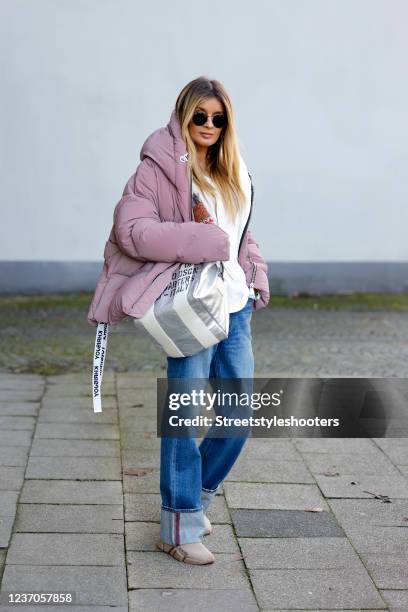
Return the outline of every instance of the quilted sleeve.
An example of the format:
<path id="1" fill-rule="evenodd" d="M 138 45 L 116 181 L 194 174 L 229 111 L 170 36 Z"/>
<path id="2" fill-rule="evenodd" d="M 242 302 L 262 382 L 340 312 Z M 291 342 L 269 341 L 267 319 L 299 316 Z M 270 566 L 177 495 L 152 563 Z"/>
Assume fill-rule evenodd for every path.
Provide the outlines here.
<path id="1" fill-rule="evenodd" d="M 268 276 L 268 267 L 266 262 L 262 255 L 261 256 L 259 245 L 253 236 L 252 231 L 248 229 L 248 260 L 257 264 L 256 271 L 256 275 L 254 281 L 254 288 L 260 290 L 260 300 L 255 302 L 254 305 L 255 309 L 265 306 L 269 303 L 270 295 Z"/>
<path id="2" fill-rule="evenodd" d="M 184 263 L 200 263 L 206 261 L 229 260 L 230 244 L 228 234 L 217 225 L 198 223 L 194 221 L 184 222 L 161 221 L 159 214 L 159 203 L 157 199 L 157 179 L 154 163 L 151 159 L 145 158 L 138 166 L 135 173 L 129 179 L 124 189 L 123 194 L 114 211 L 114 231 L 120 249 L 129 257 L 142 261 L 179 262 Z"/>

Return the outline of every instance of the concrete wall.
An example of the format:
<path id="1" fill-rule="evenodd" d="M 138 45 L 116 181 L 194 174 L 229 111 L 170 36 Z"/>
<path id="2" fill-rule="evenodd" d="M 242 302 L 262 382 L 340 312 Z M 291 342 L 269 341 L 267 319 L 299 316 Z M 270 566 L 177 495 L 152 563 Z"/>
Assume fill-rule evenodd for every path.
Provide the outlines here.
<path id="1" fill-rule="evenodd" d="M 23 291 L 26 262 L 65 264 L 54 269 L 84 280 L 82 262 L 99 264 L 112 221 L 112 213 L 127 180 L 139 162 L 140 147 L 147 135 L 167 122 L 179 90 L 191 79 L 204 73 L 225 83 L 234 103 L 241 149 L 254 178 L 255 196 L 252 229 L 268 262 L 275 263 L 379 263 L 408 262 L 407 221 L 407 130 L 408 85 L 406 74 L 408 4 L 402 0 L 274 0 L 206 2 L 204 6 L 191 0 L 138 2 L 134 0 L 2 0 L 0 25 L 1 79 L 1 193 L 0 266 L 4 279 L 13 261 L 17 284 Z"/>

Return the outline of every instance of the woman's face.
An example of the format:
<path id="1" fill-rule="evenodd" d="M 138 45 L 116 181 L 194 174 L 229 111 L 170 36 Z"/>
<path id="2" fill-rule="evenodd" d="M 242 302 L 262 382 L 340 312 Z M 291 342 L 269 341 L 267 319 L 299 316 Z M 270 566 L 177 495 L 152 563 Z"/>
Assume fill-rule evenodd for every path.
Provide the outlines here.
<path id="1" fill-rule="evenodd" d="M 189 132 L 193 141 L 198 148 L 203 147 L 208 147 L 217 142 L 223 128 L 216 128 L 212 123 L 212 116 L 216 114 L 225 114 L 222 104 L 218 98 L 212 97 L 203 101 L 195 108 L 195 112 L 201 111 L 207 114 L 207 120 L 205 124 L 201 126 L 197 126 L 191 120 L 189 126 Z"/>

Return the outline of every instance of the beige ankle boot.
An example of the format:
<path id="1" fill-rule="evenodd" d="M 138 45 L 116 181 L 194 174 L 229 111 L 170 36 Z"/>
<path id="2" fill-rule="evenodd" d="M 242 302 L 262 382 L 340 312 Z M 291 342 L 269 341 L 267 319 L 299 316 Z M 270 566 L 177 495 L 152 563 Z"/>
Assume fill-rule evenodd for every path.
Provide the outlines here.
<path id="1" fill-rule="evenodd" d="M 182 544 L 177 546 L 175 545 L 164 543 L 160 541 L 156 544 L 157 548 L 170 555 L 177 560 L 186 563 L 197 565 L 203 565 L 213 563 L 215 559 L 214 555 L 200 542 Z"/>
<path id="2" fill-rule="evenodd" d="M 206 515 L 204 513 L 204 520 L 205 530 L 203 534 L 205 537 L 205 535 L 209 535 L 212 533 L 213 529 L 213 528 L 210 521 Z"/>

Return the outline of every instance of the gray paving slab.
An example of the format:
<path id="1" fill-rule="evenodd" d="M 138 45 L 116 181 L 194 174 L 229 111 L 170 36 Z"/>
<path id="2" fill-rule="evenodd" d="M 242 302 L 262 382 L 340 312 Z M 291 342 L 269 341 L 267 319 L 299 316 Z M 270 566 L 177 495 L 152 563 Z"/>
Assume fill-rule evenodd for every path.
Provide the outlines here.
<path id="1" fill-rule="evenodd" d="M 253 594 L 250 588 L 228 589 L 223 588 L 217 589 L 178 588 L 168 589 L 156 588 L 158 589 L 138 589 L 130 591 L 129 598 L 129 612 L 151 611 L 158 612 L 169 612 L 173 611 L 182 612 L 207 612 L 211 610 L 215 612 L 235 612 L 239 610 L 246 612 L 258 612 L 259 609 Z"/>
<path id="2" fill-rule="evenodd" d="M 404 527 L 408 525 L 408 500 L 394 499 L 391 503 L 384 503 L 379 500 L 370 498 L 372 499 L 332 499 L 328 501 L 339 522 L 347 532 L 354 529 L 358 530 L 369 527 L 378 528 L 376 527 L 397 526 Z"/>
<path id="3" fill-rule="evenodd" d="M 367 553 L 365 552 L 359 553 L 365 565 L 378 589 L 408 589 L 408 567 L 406 550 L 402 553 L 397 554 L 396 552 L 390 553 L 385 553 L 379 548 L 376 553 Z"/>
<path id="4" fill-rule="evenodd" d="M 137 386 L 126 388 L 122 388 L 118 383 L 117 389 L 118 397 L 120 400 L 121 406 L 128 408 L 140 407 L 140 403 L 149 404 L 156 407 L 157 393 L 156 378 L 149 378 L 144 381 L 142 386 Z"/>
<path id="5" fill-rule="evenodd" d="M 125 450 L 122 454 L 122 459 L 124 470 L 128 468 L 139 467 L 159 468 L 160 464 L 160 449 L 139 449 L 137 450 Z"/>
<path id="6" fill-rule="evenodd" d="M 126 551 L 155 551 L 157 550 L 155 545 L 159 538 L 160 534 L 160 524 L 157 522 L 126 522 L 125 525 Z"/>
<path id="7" fill-rule="evenodd" d="M 74 533 L 123 533 L 123 511 L 120 505 L 110 505 L 106 504 L 94 505 L 52 504 L 25 504 L 18 505 L 14 532 L 41 532 L 46 533 L 50 532 L 61 533 L 65 532 Z"/>
<path id="8" fill-rule="evenodd" d="M 18 499 L 18 491 L 0 491 L 0 517 L 7 517 L 5 516 L 14 517 L 15 513 Z"/>
<path id="9" fill-rule="evenodd" d="M 126 544 L 126 550 L 141 551 L 157 551 L 155 544 L 159 539 L 160 535 L 160 524 L 148 522 L 128 522 L 125 524 Z M 205 537 L 203 541 L 208 548 L 214 553 L 239 553 L 239 548 L 231 526 L 226 524 L 215 524 L 213 533 Z"/>
<path id="10" fill-rule="evenodd" d="M 156 379 L 153 381 L 146 381 L 146 386 L 126 389 L 118 388 L 118 397 L 120 400 L 121 407 L 127 408 L 139 408 L 140 404 L 149 405 L 156 408 L 157 395 L 156 384 Z"/>
<path id="11" fill-rule="evenodd" d="M 30 390 L 34 389 L 35 390 L 43 388 L 45 383 L 45 379 L 41 375 L 29 374 L 14 374 L 10 372 L 2 372 L 0 375 L 0 389 L 2 390 L 9 389 L 7 390 L 19 389 Z"/>
<path id="12" fill-rule="evenodd" d="M 143 588 L 196 588 L 199 584 L 201 588 L 220 589 L 234 589 L 245 588 L 249 585 L 243 561 L 234 554 L 218 554 L 216 562 L 205 566 L 197 566 L 181 563 L 161 551 L 153 552 L 137 552 L 131 551 L 127 553 L 128 563 L 128 584 L 130 589 Z"/>
<path id="13" fill-rule="evenodd" d="M 126 573 L 126 567 L 83 566 L 16 565 L 6 564 L 4 571 L 2 583 L 2 591 L 35 592 L 74 592 L 76 596 L 75 604 L 94 606 L 127 606 L 128 598 L 127 594 Z"/>
<path id="14" fill-rule="evenodd" d="M 27 430 L 31 432 L 34 428 L 36 420 L 33 416 L 24 416 L 16 415 L 8 416 L 0 415 L 0 428 L 4 430 Z"/>
<path id="15" fill-rule="evenodd" d="M 22 403 L 14 402 L 0 402 L 0 416 L 36 416 L 39 410 L 40 403 L 28 402 L 20 402 Z"/>
<path id="16" fill-rule="evenodd" d="M 101 414 L 96 415 L 88 409 L 82 408 L 73 408 L 69 410 L 63 411 L 58 408 L 42 408 L 39 414 L 38 423 L 70 423 L 74 424 L 79 423 L 95 423 L 96 419 L 98 423 L 109 424 L 118 424 L 117 408 L 105 408 L 105 405 Z"/>
<path id="17" fill-rule="evenodd" d="M 160 522 L 160 515 L 161 499 L 159 494 L 142 494 L 124 493 L 125 521 Z"/>
<path id="18" fill-rule="evenodd" d="M 309 471 L 303 461 L 291 461 L 266 459 L 262 460 L 243 457 L 237 460 L 225 481 L 249 482 L 292 483 L 315 484 L 314 478 Z"/>
<path id="19" fill-rule="evenodd" d="M 224 495 L 215 495 L 206 513 L 211 523 L 216 524 L 231 524 L 231 520 L 229 511 Z"/>
<path id="20" fill-rule="evenodd" d="M 234 533 L 231 525 L 227 524 L 218 524 L 214 523 L 212 533 L 204 537 L 204 544 L 214 553 L 234 553 L 240 556 L 240 550 Z"/>
<path id="21" fill-rule="evenodd" d="M 30 458 L 38 456 L 47 457 L 120 457 L 120 444 L 119 440 L 77 440 L 71 439 L 67 440 L 59 439 L 34 439 L 30 453 Z"/>
<path id="22" fill-rule="evenodd" d="M 399 556 L 406 559 L 408 565 L 408 524 L 404 527 L 386 527 L 376 526 L 364 527 L 359 529 L 355 528 L 347 530 L 347 535 L 355 548 L 362 555 L 368 553 L 375 554 L 379 551 L 384 555 L 393 555 L 397 558 Z"/>
<path id="23" fill-rule="evenodd" d="M 14 533 L 10 543 L 7 558 L 7 564 L 20 565 L 85 566 L 124 566 L 124 554 L 123 535 L 116 534 L 36 533 Z"/>
<path id="24" fill-rule="evenodd" d="M 0 466 L 0 490 L 11 490 L 19 491 L 21 487 L 24 480 L 24 472 L 25 468 L 21 466 L 6 466 L 8 467 Z"/>
<path id="25" fill-rule="evenodd" d="M 106 439 L 110 439 L 119 440 L 119 433 L 117 427 L 114 425 L 102 424 L 96 422 L 92 424 L 52 424 L 46 423 L 38 424 L 35 433 L 35 439 L 44 438 L 80 439 L 93 439 L 97 440 Z"/>
<path id="26" fill-rule="evenodd" d="M 0 585 L 3 572 L 5 562 L 6 554 L 7 551 L 4 549 L 0 549 Z M 0 610 L 2 610 L 1 601 L 1 590 L 0 593 Z"/>
<path id="27" fill-rule="evenodd" d="M 136 418 L 131 421 L 125 424 L 121 428 L 124 433 L 134 434 L 140 432 L 151 432 L 155 434 L 157 431 L 156 420 L 150 416 L 139 416 L 136 420 Z"/>
<path id="28" fill-rule="evenodd" d="M 22 467 L 26 465 L 28 460 L 29 448 L 27 447 L 20 447 L 0 446 L 0 466 L 5 467 Z"/>
<path id="29" fill-rule="evenodd" d="M 396 466 L 398 470 L 402 473 L 405 478 L 408 478 L 408 465 L 401 465 L 397 464 Z"/>
<path id="30" fill-rule="evenodd" d="M 56 374 L 46 377 L 47 386 L 51 386 L 65 383 L 68 384 L 74 383 L 77 384 L 89 384 L 89 373 L 74 372 L 69 373 L 61 374 Z M 115 378 L 115 372 L 112 370 L 107 370 L 104 372 L 103 383 L 110 383 L 114 382 Z"/>
<path id="31" fill-rule="evenodd" d="M 395 464 L 404 465 L 408 465 L 408 438 L 374 438 L 375 443 L 378 445 L 391 461 Z"/>
<path id="32" fill-rule="evenodd" d="M 318 610 L 322 608 L 340 608 L 363 609 L 367 608 L 384 609 L 384 603 L 367 572 L 363 569 L 357 572 L 355 568 L 349 569 L 342 568 L 338 569 L 315 570 L 311 569 L 250 570 L 250 575 L 258 602 L 262 608 L 292 609 L 296 608 Z"/>
<path id="33" fill-rule="evenodd" d="M 261 460 L 275 460 L 294 461 L 298 461 L 302 460 L 302 456 L 298 451 L 294 443 L 291 439 L 263 438 L 249 438 L 245 443 L 241 455 L 242 458 Z"/>
<path id="34" fill-rule="evenodd" d="M 65 384 L 47 385 L 46 392 L 46 398 L 57 397 L 55 398 L 62 397 L 68 398 L 73 397 L 86 397 L 90 399 L 92 398 L 91 391 L 91 384 L 84 384 L 77 383 L 73 384 Z M 115 395 L 115 389 L 114 385 L 104 381 L 103 379 L 103 395 L 107 397 Z"/>
<path id="35" fill-rule="evenodd" d="M 154 415 L 157 407 L 157 397 L 156 384 L 148 381 L 145 387 L 130 389 L 118 389 L 118 396 L 121 405 L 125 408 L 135 408 L 140 407 L 140 404 L 149 405 L 152 409 L 152 415 Z"/>
<path id="36" fill-rule="evenodd" d="M 140 401 L 136 401 L 138 402 L 132 406 L 125 407 L 121 404 L 120 406 L 121 424 L 124 427 L 131 424 L 141 416 L 155 418 L 156 416 L 156 407 Z"/>
<path id="37" fill-rule="evenodd" d="M 227 503 L 230 508 L 275 509 L 282 509 L 289 510 L 293 509 L 304 510 L 307 508 L 319 507 L 325 510 L 329 509 L 324 499 L 321 495 L 316 485 L 298 484 L 243 483 L 225 482 L 224 487 Z"/>
<path id="38" fill-rule="evenodd" d="M 360 571 L 363 567 L 362 563 L 355 551 L 346 538 L 332 537 L 304 538 L 300 537 L 294 538 L 239 538 L 239 544 L 245 559 L 246 566 L 250 569 L 319 569 L 354 568 Z"/>
<path id="39" fill-rule="evenodd" d="M 141 448 L 141 444 L 148 440 L 158 440 L 156 433 L 152 431 L 148 432 L 142 432 L 128 431 L 123 428 L 120 431 L 120 438 L 121 448 L 124 450 L 137 450 Z"/>
<path id="40" fill-rule="evenodd" d="M 0 516 L 0 548 L 7 548 L 9 544 L 11 538 L 14 520 L 14 516 Z"/>
<path id="41" fill-rule="evenodd" d="M 161 447 L 160 439 L 154 434 L 148 433 L 144 433 L 135 435 L 134 439 L 135 443 L 134 447 L 127 448 L 122 446 L 122 436 L 121 439 L 122 457 L 131 456 L 131 452 L 154 451 L 160 455 L 160 445 Z"/>
<path id="42" fill-rule="evenodd" d="M 94 415 L 93 408 L 92 399 L 85 397 L 65 398 L 49 397 L 45 396 L 42 402 L 42 409 L 57 409 L 61 410 L 61 413 L 75 409 L 81 409 L 88 410 L 90 414 Z M 103 404 L 103 410 L 108 409 L 113 409 L 117 407 L 117 399 L 113 396 L 104 397 L 106 396 L 102 390 Z"/>
<path id="43" fill-rule="evenodd" d="M 389 610 L 393 612 L 399 611 L 400 612 L 406 612 L 408 609 L 408 590 L 381 590 L 380 593 L 386 603 L 389 607 Z"/>
<path id="44" fill-rule="evenodd" d="M 87 504 L 118 504 L 122 505 L 122 486 L 120 482 L 116 481 L 85 481 L 29 480 L 25 480 L 20 497 L 20 503 L 24 503 Z"/>
<path id="45" fill-rule="evenodd" d="M 30 401 L 36 402 L 40 402 L 43 392 L 42 386 L 40 386 L 33 388 L 22 388 L 2 389 L 0 392 L 1 401 L 4 403 L 7 402 L 18 402 L 18 403 Z"/>
<path id="46" fill-rule="evenodd" d="M 19 446 L 28 447 L 31 445 L 32 435 L 32 431 L 24 430 L 0 430 L 0 446 L 9 447 L 14 447 Z"/>
<path id="47" fill-rule="evenodd" d="M 131 383 L 126 387 L 121 386 L 118 381 L 117 384 L 118 397 L 120 398 L 121 404 L 125 407 L 131 407 L 143 400 L 141 398 L 153 396 L 152 402 L 156 405 L 156 378 L 148 377 L 144 380 L 140 380 L 135 386 Z"/>
<path id="48" fill-rule="evenodd" d="M 374 451 L 367 455 L 361 454 L 337 453 L 302 453 L 303 459 L 312 473 L 331 472 L 338 472 L 341 474 L 375 474 L 382 473 L 387 474 L 395 472 L 395 467 L 389 459 L 382 451 L 378 449 L 374 456 Z"/>
<path id="49" fill-rule="evenodd" d="M 345 533 L 338 524 L 334 516 L 330 513 L 325 511 L 321 512 L 308 512 L 296 510 L 267 510 L 245 509 L 232 509 L 230 510 L 236 534 L 242 537 L 273 538 L 278 537 L 292 538 L 305 537 L 309 538 L 334 537 L 345 537 Z"/>
<path id="50" fill-rule="evenodd" d="M 65 457 L 57 459 L 56 457 L 40 457 L 30 457 L 27 467 L 26 478 L 31 479 L 53 479 L 60 480 L 87 479 L 96 481 L 101 480 L 121 480 L 121 460 L 117 457 Z"/>
<path id="51" fill-rule="evenodd" d="M 296 447 L 300 452 L 325 453 L 336 453 L 361 454 L 367 455 L 370 453 L 374 453 L 377 457 L 377 448 L 375 442 L 368 438 L 296 438 L 294 443 Z"/>
<path id="52" fill-rule="evenodd" d="M 149 471 L 144 475 L 137 476 L 127 475 L 124 469 L 123 484 L 123 489 L 125 493 L 151 493 L 158 494 L 160 491 L 160 473 L 158 468 L 145 468 Z"/>
<path id="53" fill-rule="evenodd" d="M 373 497 L 371 493 L 383 495 L 397 499 L 408 499 L 408 480 L 396 470 L 386 475 L 380 472 L 377 474 L 341 474 L 336 477 L 330 477 L 319 474 L 314 474 L 316 480 L 325 497 L 328 498 L 368 498 Z"/>

